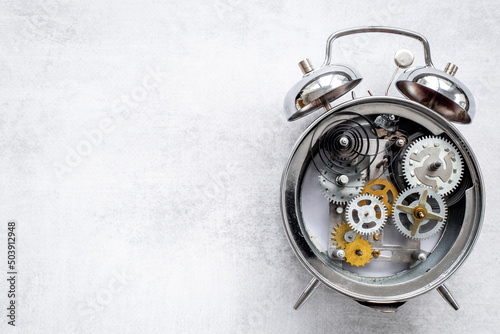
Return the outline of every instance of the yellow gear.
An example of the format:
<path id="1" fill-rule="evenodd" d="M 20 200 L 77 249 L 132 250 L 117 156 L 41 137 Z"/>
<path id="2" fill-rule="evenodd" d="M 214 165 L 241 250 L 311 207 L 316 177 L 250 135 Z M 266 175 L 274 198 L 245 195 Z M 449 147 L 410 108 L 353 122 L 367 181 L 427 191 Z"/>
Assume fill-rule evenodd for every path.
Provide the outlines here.
<path id="1" fill-rule="evenodd" d="M 361 238 L 357 238 L 352 242 L 347 244 L 345 248 L 345 254 L 346 262 L 350 263 L 352 268 L 353 265 L 357 267 L 363 266 L 368 263 L 371 258 L 373 258 L 371 245 L 365 240 Z"/>
<path id="2" fill-rule="evenodd" d="M 344 222 L 342 222 L 342 223 L 338 225 L 339 226 L 333 229 L 336 231 L 332 232 L 332 236 L 333 234 L 332 240 L 334 240 L 335 244 L 342 249 L 346 249 L 345 248 L 348 243 L 345 239 L 344 237 L 345 233 L 352 230 L 351 226 Z M 356 237 L 356 238 L 360 238 L 362 236 L 358 233 L 357 232 Z"/>
<path id="3" fill-rule="evenodd" d="M 399 195 L 397 189 L 390 181 L 383 179 L 373 179 L 368 181 L 362 190 L 362 194 L 370 194 L 379 198 L 382 203 L 386 206 L 387 210 L 387 216 L 390 216 L 392 213 L 393 207 L 396 200 Z"/>

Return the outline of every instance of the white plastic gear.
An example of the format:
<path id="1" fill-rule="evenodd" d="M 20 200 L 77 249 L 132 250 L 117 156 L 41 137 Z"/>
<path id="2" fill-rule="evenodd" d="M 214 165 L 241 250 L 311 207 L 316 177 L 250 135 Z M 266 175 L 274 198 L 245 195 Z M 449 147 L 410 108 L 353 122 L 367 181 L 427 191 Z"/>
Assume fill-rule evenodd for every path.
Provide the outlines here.
<path id="1" fill-rule="evenodd" d="M 421 186 L 409 188 L 402 192 L 396 200 L 393 211 L 393 221 L 398 230 L 405 236 L 412 239 L 427 239 L 442 229 L 446 222 L 447 216 L 447 206 L 443 196 L 429 188 Z M 441 221 L 434 219 L 426 218 L 421 221 L 414 235 L 411 235 L 414 226 L 415 218 L 414 214 L 404 211 L 403 207 L 414 208 L 418 206 L 424 192 L 427 191 L 427 195 L 425 201 L 425 210 L 435 215 L 443 217 Z M 419 230 L 431 222 L 435 222 L 434 225 L 422 232 Z M 429 198 L 432 198 L 432 206 L 429 202 Z"/>
<path id="2" fill-rule="evenodd" d="M 418 139 L 411 144 L 406 151 L 403 160 L 403 174 L 409 186 L 423 186 L 431 188 L 435 191 L 445 196 L 449 194 L 455 190 L 461 181 L 463 174 L 463 164 L 462 157 L 456 147 L 446 139 L 434 136 L 427 136 Z M 431 166 L 434 162 L 438 162 L 442 165 L 435 170 L 430 170 Z"/>
<path id="3" fill-rule="evenodd" d="M 364 195 L 360 195 L 352 199 L 348 204 L 346 210 L 346 219 L 348 224 L 357 232 L 365 235 L 372 234 L 380 230 L 385 224 L 387 217 L 387 209 L 383 203 L 376 197 L 372 195 L 366 194 Z"/>
<path id="4" fill-rule="evenodd" d="M 347 175 L 348 179 L 348 182 L 346 186 L 337 185 L 334 181 L 337 176 L 331 172 L 326 170 L 321 170 L 321 173 L 318 177 L 320 189 L 324 196 L 326 198 L 331 202 L 337 204 L 344 204 L 354 197 L 360 194 L 364 186 L 365 182 L 360 174 L 351 175 Z"/>

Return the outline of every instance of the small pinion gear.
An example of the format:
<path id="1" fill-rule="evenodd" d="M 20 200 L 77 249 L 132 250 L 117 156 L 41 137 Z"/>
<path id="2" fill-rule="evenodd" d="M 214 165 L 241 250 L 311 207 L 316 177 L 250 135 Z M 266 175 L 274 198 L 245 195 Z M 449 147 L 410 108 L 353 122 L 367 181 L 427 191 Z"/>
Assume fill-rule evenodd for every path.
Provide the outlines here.
<path id="1" fill-rule="evenodd" d="M 332 232 L 333 237 L 332 238 L 332 239 L 337 246 L 338 247 L 344 250 L 346 246 L 349 242 L 346 238 L 345 234 L 350 231 L 352 231 L 352 229 L 349 225 L 344 222 L 343 222 L 337 226 L 339 227 L 334 228 L 334 232 Z M 354 239 L 361 238 L 361 235 L 356 233 Z"/>
<path id="2" fill-rule="evenodd" d="M 357 238 L 352 242 L 347 244 L 345 250 L 345 254 L 346 262 L 351 264 L 351 266 L 357 266 L 355 267 L 363 266 L 369 262 L 369 260 L 373 258 L 372 254 L 372 250 L 371 246 L 368 241 L 361 238 Z"/>

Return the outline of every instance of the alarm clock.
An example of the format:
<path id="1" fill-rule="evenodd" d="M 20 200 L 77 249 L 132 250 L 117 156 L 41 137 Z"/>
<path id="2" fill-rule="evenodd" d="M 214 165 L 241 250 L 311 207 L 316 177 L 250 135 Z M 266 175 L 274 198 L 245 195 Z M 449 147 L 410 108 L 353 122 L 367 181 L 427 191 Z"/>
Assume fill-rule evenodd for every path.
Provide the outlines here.
<path id="1" fill-rule="evenodd" d="M 362 304 L 384 312 L 394 312 L 407 301 L 431 290 L 437 290 L 454 309 L 458 310 L 458 303 L 443 283 L 465 262 L 479 236 L 485 205 L 484 186 L 478 163 L 470 146 L 452 122 L 470 124 L 475 116 L 475 102 L 469 90 L 455 77 L 458 67 L 450 62 L 442 70 L 435 68 L 432 62 L 429 44 L 425 37 L 412 31 L 389 27 L 358 27 L 337 32 L 328 37 L 324 63 L 316 70 L 307 58 L 299 63 L 304 76 L 287 94 L 284 103 L 284 114 L 290 122 L 319 110 L 324 111 L 303 133 L 294 146 L 282 175 L 280 198 L 281 214 L 285 232 L 291 247 L 312 278 L 294 305 L 296 310 L 310 297 L 318 286 L 322 284 Z M 420 41 L 423 46 L 425 65 L 413 67 L 414 57 L 412 51 L 404 49 L 397 51 L 394 58 L 396 69 L 384 96 L 355 97 L 353 90 L 363 79 L 352 66 L 331 63 L 333 42 L 340 37 L 361 33 L 381 33 L 402 35 Z M 336 104 L 338 98 L 351 92 L 352 99 Z M 400 96 L 387 96 L 392 85 L 400 92 Z"/>

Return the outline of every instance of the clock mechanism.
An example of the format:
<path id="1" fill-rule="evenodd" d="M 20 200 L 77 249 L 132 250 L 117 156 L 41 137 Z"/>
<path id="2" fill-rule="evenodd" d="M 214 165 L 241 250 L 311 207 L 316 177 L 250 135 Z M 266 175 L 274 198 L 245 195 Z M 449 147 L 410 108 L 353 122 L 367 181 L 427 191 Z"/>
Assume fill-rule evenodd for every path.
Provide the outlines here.
<path id="1" fill-rule="evenodd" d="M 451 122 L 470 123 L 475 115 L 475 103 L 468 89 L 455 78 L 457 66 L 449 63 L 442 72 L 433 67 L 428 42 L 422 35 L 402 29 L 386 27 L 360 27 L 337 32 L 328 38 L 324 64 L 317 71 L 307 59 L 298 63 L 304 76 L 287 94 L 284 107 L 287 120 L 293 121 L 320 109 L 327 110 L 311 124 L 298 140 L 284 170 L 281 187 L 281 211 L 286 234 L 296 255 L 313 277 L 295 305 L 296 310 L 308 299 L 319 285 L 323 284 L 363 304 L 384 312 L 393 312 L 406 301 L 428 291 L 435 289 L 457 310 L 458 304 L 444 284 L 465 260 L 478 237 L 484 211 L 484 187 L 478 164 L 468 144 Z M 394 60 L 397 67 L 385 96 L 352 97 L 349 101 L 335 105 L 336 100 L 356 87 L 363 80 L 356 71 L 347 65 L 331 64 L 332 44 L 337 38 L 358 33 L 385 33 L 402 35 L 419 40 L 424 48 L 425 66 L 410 68 L 414 60 L 413 52 L 404 49 L 397 51 Z M 392 84 L 398 89 L 402 96 L 386 96 Z M 393 82 L 399 71 L 404 72 Z"/>

